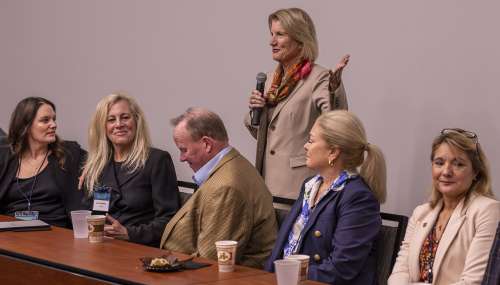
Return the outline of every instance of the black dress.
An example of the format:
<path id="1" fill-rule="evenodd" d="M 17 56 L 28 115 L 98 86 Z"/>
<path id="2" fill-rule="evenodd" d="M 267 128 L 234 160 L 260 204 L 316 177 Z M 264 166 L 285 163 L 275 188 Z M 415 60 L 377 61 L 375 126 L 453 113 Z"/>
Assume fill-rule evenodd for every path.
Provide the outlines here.
<path id="1" fill-rule="evenodd" d="M 112 187 L 110 206 L 108 213 L 120 222 L 127 229 L 130 241 L 137 243 L 158 247 L 166 224 L 175 214 L 180 206 L 180 199 L 175 170 L 171 157 L 168 152 L 157 149 L 151 147 L 149 156 L 143 169 L 130 173 L 121 163 L 110 161 L 105 167 L 99 180 L 101 185 Z"/>
<path id="2" fill-rule="evenodd" d="M 29 178 L 23 179 L 14 178 L 11 183 L 10 189 L 7 193 L 5 198 L 6 202 L 4 206 L 5 212 L 8 215 L 14 216 L 16 211 L 24 211 L 28 210 L 28 206 L 27 202 L 31 200 L 31 209 L 39 212 L 39 219 L 49 224 L 64 227 L 68 227 L 68 221 L 61 194 L 55 182 L 51 177 L 54 177 L 53 168 L 48 165 L 37 175 Z M 54 161 L 49 162 L 54 164 Z"/>
<path id="3" fill-rule="evenodd" d="M 86 153 L 76 142 L 63 142 L 63 148 L 65 155 L 65 161 L 63 169 L 60 167 L 58 162 L 53 154 L 48 156 L 48 164 L 38 175 L 36 184 L 34 185 L 34 177 L 23 179 L 17 179 L 16 175 L 19 164 L 18 159 L 11 151 L 9 146 L 0 146 L 0 214 L 14 215 L 15 211 L 24 211 L 28 209 L 28 201 L 25 196 L 33 189 L 31 200 L 31 209 L 39 212 L 39 219 L 40 219 L 52 225 L 71 228 L 71 224 L 70 211 L 85 208 L 82 204 L 83 192 L 77 189 L 79 173 L 82 164 L 85 158 Z"/>

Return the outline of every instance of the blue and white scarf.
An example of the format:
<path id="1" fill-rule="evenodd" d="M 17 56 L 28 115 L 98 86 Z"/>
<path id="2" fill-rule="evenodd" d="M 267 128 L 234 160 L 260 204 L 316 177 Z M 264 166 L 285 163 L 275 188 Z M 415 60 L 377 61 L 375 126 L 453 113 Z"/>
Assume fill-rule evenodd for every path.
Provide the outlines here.
<path id="1" fill-rule="evenodd" d="M 302 238 L 302 232 L 309 219 L 311 213 L 315 206 L 314 201 L 320 187 L 324 179 L 319 175 L 317 175 L 311 179 L 304 185 L 305 189 L 303 198 L 301 211 L 294 224 L 292 229 L 289 234 L 287 243 L 285 244 L 283 253 L 285 257 L 296 253 Z M 321 200 L 326 195 L 331 191 L 342 191 L 348 181 L 358 176 L 359 174 L 355 172 L 351 172 L 343 170 L 337 178 L 332 183 L 328 189 L 319 198 L 316 204 L 318 204 Z"/>

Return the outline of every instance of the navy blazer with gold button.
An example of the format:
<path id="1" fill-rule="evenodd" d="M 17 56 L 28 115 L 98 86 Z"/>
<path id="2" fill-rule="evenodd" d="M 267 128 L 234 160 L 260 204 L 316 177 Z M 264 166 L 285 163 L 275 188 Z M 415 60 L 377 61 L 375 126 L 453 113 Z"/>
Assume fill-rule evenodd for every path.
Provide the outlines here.
<path id="1" fill-rule="evenodd" d="M 342 191 L 331 191 L 324 196 L 316 206 L 303 230 L 299 247 L 298 254 L 305 254 L 310 256 L 309 270 L 308 279 L 337 285 L 348 284 L 360 284 L 365 285 L 376 284 L 377 280 L 376 269 L 375 243 L 381 227 L 380 208 L 379 203 L 363 179 L 359 177 L 349 180 Z M 283 258 L 283 249 L 296 220 L 300 213 L 304 194 L 304 184 L 310 179 L 306 179 L 302 187 L 299 198 L 292 207 L 290 212 L 281 226 L 275 246 L 265 268 L 269 271 L 274 271 L 273 261 Z"/>

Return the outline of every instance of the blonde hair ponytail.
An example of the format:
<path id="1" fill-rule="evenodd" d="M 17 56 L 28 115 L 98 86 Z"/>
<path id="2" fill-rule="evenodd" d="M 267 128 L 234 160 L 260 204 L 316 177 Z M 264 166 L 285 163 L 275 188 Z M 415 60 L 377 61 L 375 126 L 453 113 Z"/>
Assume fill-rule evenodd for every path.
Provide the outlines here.
<path id="1" fill-rule="evenodd" d="M 371 144 L 366 144 L 366 156 L 360 168 L 360 174 L 369 186 L 379 202 L 384 203 L 386 199 L 386 168 L 385 159 L 383 154 L 381 150 L 378 146 Z"/>

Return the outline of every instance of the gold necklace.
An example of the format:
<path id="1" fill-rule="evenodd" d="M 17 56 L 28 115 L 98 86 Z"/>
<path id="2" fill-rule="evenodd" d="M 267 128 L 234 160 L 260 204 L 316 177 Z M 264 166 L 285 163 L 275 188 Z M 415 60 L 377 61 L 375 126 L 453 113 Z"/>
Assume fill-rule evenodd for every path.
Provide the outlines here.
<path id="1" fill-rule="evenodd" d="M 440 240 L 444 231 L 445 230 L 451 216 L 451 214 L 449 214 L 445 219 L 445 221 L 441 223 L 439 218 L 436 225 L 436 231 L 439 232 L 439 236 L 438 240 Z"/>

